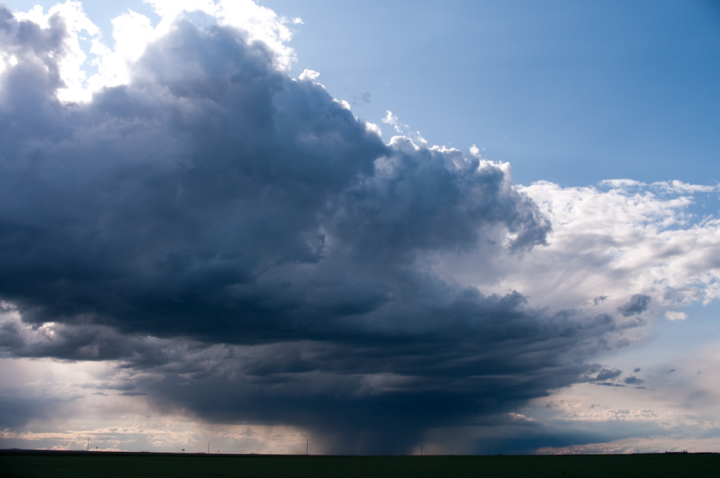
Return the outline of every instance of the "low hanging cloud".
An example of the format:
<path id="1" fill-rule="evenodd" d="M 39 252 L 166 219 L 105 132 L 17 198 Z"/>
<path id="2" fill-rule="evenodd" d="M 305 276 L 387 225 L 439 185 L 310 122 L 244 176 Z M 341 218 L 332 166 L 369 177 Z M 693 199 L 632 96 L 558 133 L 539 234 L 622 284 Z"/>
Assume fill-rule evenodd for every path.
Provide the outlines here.
<path id="1" fill-rule="evenodd" d="M 0 349 L 5 357 L 47 357 L 65 360 L 111 361 L 136 372 L 111 388 L 143 397 L 159 411 L 188 414 L 210 422 L 296 426 L 312 431 L 325 452 L 404 453 L 413 447 L 427 427 L 458 426 L 497 417 L 552 389 L 588 380 L 589 373 L 615 379 L 621 372 L 586 363 L 595 353 L 628 343 L 624 333 L 646 323 L 639 316 L 649 308 L 650 296 L 637 293 L 614 309 L 536 308 L 518 286 L 490 293 L 464 275 L 468 268 L 483 273 L 552 248 L 552 218 L 538 206 L 536 190 L 515 187 L 508 166 L 399 136 L 385 144 L 372 126 L 359 119 L 312 80 L 319 74 L 307 69 L 297 82 L 284 71 L 293 54 L 282 44 L 286 31 L 268 39 L 227 20 L 229 9 L 202 16 L 167 13 L 138 58 L 125 58 L 127 81 L 96 89 L 90 101 L 73 103 L 57 99 L 68 85 L 62 63 L 73 51 L 76 33 L 60 13 L 49 16 L 45 25 L 17 18 L 0 6 L 0 46 L 6 66 L 0 75 L 0 290 L 4 313 L 0 331 Z M 456 276 L 443 266 L 463 261 Z"/>

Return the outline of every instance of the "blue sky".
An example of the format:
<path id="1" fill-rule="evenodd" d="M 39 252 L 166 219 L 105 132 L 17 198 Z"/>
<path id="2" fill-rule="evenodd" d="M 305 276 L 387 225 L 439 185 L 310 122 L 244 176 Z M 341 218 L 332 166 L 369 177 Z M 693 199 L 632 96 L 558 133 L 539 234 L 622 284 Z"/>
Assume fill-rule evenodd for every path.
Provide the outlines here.
<path id="1" fill-rule="evenodd" d="M 542 179 L 577 187 L 612 178 L 630 178 L 649 182 L 674 179 L 703 184 L 720 180 L 717 161 L 720 95 L 716 86 L 720 80 L 720 10 L 710 2 L 476 2 L 413 2 L 412 7 L 403 2 L 295 2 L 273 1 L 265 4 L 282 15 L 302 18 L 305 24 L 292 42 L 298 54 L 297 71 L 308 67 L 322 73 L 321 80 L 336 97 L 347 99 L 369 91 L 371 103 L 357 102 L 356 111 L 372 121 L 389 109 L 434 144 L 451 144 L 465 151 L 471 144 L 485 145 L 488 158 L 512 162 L 515 180 L 523 184 Z"/>
<path id="2" fill-rule="evenodd" d="M 317 2 L 188 0 L 187 4 L 159 1 L 69 3 L 6 1 L 14 15 L 2 44 L 0 119 L 6 126 L 0 217 L 1 382 L 0 446 L 77 448 L 88 436 L 103 449 L 189 450 L 211 439 L 230 452 L 302 452 L 309 436 L 323 453 L 414 453 L 421 442 L 429 453 L 482 453 L 490 441 L 504 453 L 551 453 L 655 451 L 688 448 L 720 450 L 718 326 L 720 288 L 719 237 L 720 10 L 714 2 Z M 47 37 L 56 30 L 48 10 L 71 26 L 66 33 Z M 16 33 L 34 24 L 35 43 Z"/>

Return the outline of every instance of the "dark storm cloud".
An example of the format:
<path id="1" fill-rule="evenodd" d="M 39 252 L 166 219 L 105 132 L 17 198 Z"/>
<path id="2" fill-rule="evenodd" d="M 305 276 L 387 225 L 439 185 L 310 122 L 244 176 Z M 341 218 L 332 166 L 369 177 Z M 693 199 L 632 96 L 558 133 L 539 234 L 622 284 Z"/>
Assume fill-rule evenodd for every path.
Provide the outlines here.
<path id="1" fill-rule="evenodd" d="M 634 294 L 628 302 L 617 309 L 622 313 L 623 316 L 628 317 L 634 315 L 639 314 L 643 312 L 648 308 L 651 298 L 650 296 L 642 294 Z"/>
<path id="2" fill-rule="evenodd" d="M 118 360 L 122 366 L 154 372 L 153 378 L 138 379 L 124 394 L 145 394 L 158 408 L 186 410 L 208 420 L 291 424 L 315 430 L 326 451 L 405 452 L 424 427 L 464 424 L 499 414 L 546 391 L 582 380 L 598 368 L 582 364 L 585 357 L 609 346 L 604 337 L 620 331 L 610 315 L 550 314 L 527 307 L 522 294 L 488 295 L 440 278 L 433 272 L 431 258 L 440 254 L 514 254 L 544 244 L 550 226 L 530 199 L 515 190 L 502 168 L 462 157 L 459 152 L 418 147 L 405 137 L 386 144 L 316 83 L 293 80 L 273 67 L 273 53 L 259 41 L 248 45 L 240 31 L 216 26 L 201 28 L 182 20 L 170 34 L 154 42 L 133 67 L 131 84 L 99 91 L 89 105 L 62 105 L 54 97 L 61 84 L 56 61 L 63 56 L 64 25 L 56 16 L 45 31 L 0 9 L 0 48 L 18 57 L 18 65 L 3 72 L 0 93 L 0 297 L 20 313 L 23 322 L 8 320 L 0 331 L 0 346 L 5 355 L 83 360 Z M 621 311 L 630 316 L 646 309 L 647 296 L 635 296 Z M 600 371 L 597 381 L 616 377 L 615 371 Z"/>
<path id="3" fill-rule="evenodd" d="M 40 420 L 50 418 L 60 411 L 60 403 L 53 401 L 47 401 L 3 394 L 0 394 L 0 426 L 9 428 L 26 425 L 31 420 Z"/>
<path id="4" fill-rule="evenodd" d="M 618 369 L 604 369 L 599 371 L 595 379 L 596 380 L 601 381 L 610 380 L 619 377 L 622 373 L 622 371 Z"/>

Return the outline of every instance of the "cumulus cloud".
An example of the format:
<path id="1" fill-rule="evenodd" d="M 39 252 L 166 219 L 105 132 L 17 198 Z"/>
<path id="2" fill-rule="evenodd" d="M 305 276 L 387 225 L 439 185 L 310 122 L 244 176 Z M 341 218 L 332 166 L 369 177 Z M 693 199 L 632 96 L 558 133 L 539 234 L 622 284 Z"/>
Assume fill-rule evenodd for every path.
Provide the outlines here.
<path id="1" fill-rule="evenodd" d="M 397 116 L 393 114 L 390 110 L 387 110 L 385 117 L 382 118 L 382 122 L 386 124 L 392 125 L 394 127 L 395 131 L 402 134 L 407 126 L 400 123 Z"/>
<path id="2" fill-rule="evenodd" d="M 483 250 L 483 254 L 517 254 L 543 244 L 550 227 L 534 202 L 514 187 L 507 168 L 397 136 L 389 145 L 317 84 L 293 81 L 282 69 L 284 51 L 258 40 L 214 10 L 201 22 L 167 3 L 155 5 L 174 24 L 156 27 L 152 42 L 126 55 L 128 83 L 102 87 L 88 103 L 63 103 L 57 96 L 64 83 L 58 64 L 72 35 L 62 15 L 53 14 L 45 27 L 2 11 L 2 49 L 17 55 L 18 64 L 3 71 L 0 116 L 3 134 L 0 188 L 0 294 L 8 305 L 0 339 L 5 356 L 118 362 L 152 376 L 124 391 L 171 410 L 180 407 L 208 420 L 280 423 L 322 431 L 328 450 L 346 450 L 360 428 L 387 438 L 374 441 L 375 451 L 404 451 L 419 428 L 505 409 L 550 387 L 571 382 L 586 370 L 578 358 L 616 324 L 607 316 L 552 315 L 527 307 L 520 293 L 488 294 L 438 277 L 428 267 L 429 256 Z"/>
<path id="3" fill-rule="evenodd" d="M 451 257 L 443 258 L 434 267 L 440 273 L 450 273 L 465 284 L 473 284 L 485 290 L 497 292 L 510 289 L 523 291 L 533 305 L 549 307 L 555 310 L 566 308 L 583 308 L 623 316 L 630 320 L 648 320 L 639 312 L 655 309 L 654 317 L 661 316 L 665 311 L 698 301 L 707 303 L 720 297 L 720 240 L 720 220 L 714 216 L 697 217 L 690 212 L 696 200 L 693 189 L 669 191 L 657 185 L 639 185 L 634 188 L 623 187 L 617 182 L 608 190 L 591 187 L 564 188 L 552 183 L 541 181 L 519 189 L 536 202 L 552 225 L 547 247 L 537 248 L 525 256 L 495 256 L 481 271 L 464 266 L 467 260 L 458 261 Z"/>
<path id="4" fill-rule="evenodd" d="M 676 311 L 667 311 L 665 314 L 666 318 L 673 321 L 676 320 L 685 320 L 687 319 L 687 315 L 685 313 Z"/>
<path id="5" fill-rule="evenodd" d="M 712 219 L 693 229 L 661 229 L 689 199 L 660 200 L 646 194 L 628 202 L 627 183 L 613 193 L 559 187 L 546 182 L 519 189 L 512 181 L 509 164 L 483 160 L 476 146 L 469 158 L 457 149 L 430 145 L 417 134 L 383 143 L 374 124 L 363 122 L 312 80 L 319 74 L 306 69 L 296 82 L 286 72 L 295 54 L 284 44 L 292 34 L 287 21 L 250 2 L 150 2 L 163 19 L 154 27 L 132 11 L 115 22 L 118 43 L 113 51 L 98 49 L 100 75 L 85 82 L 86 102 L 69 102 L 63 95 L 78 29 L 68 18 L 81 18 L 81 11 L 52 11 L 40 20 L 16 16 L 0 6 L 0 48 L 7 59 L 0 80 L 0 289 L 4 313 L 0 327 L 0 352 L 5 356 L 113 363 L 130 373 L 86 387 L 144 400 L 156 409 L 217 423 L 259 423 L 313 431 L 322 451 L 378 453 L 410 451 L 425 428 L 459 426 L 493 418 L 518 424 L 516 407 L 553 389 L 579 382 L 616 380 L 622 372 L 587 362 L 596 353 L 629 343 L 650 303 L 682 302 L 684 297 L 715 297 L 717 285 L 697 257 L 686 259 L 661 293 L 646 281 L 618 280 L 618 269 L 639 271 L 658 258 L 640 249 L 630 258 L 619 250 L 639 243 L 637 228 L 655 231 L 665 244 L 664 257 L 679 257 L 693 233 L 700 258 L 718 257 Z M 33 418 L 27 410 L 17 406 L 15 425 Z M 553 307 L 534 301 L 543 286 Z M 397 117 L 389 111 L 383 121 L 401 131 Z M 587 270 L 610 271 L 593 277 Z"/>
<path id="6" fill-rule="evenodd" d="M 302 81 L 303 80 L 314 80 L 320 76 L 320 73 L 317 72 L 312 70 L 306 69 L 305 68 L 298 78 Z"/>
<path id="7" fill-rule="evenodd" d="M 386 115 L 382 120 L 384 123 L 393 125 L 397 124 L 398 120 L 397 116 L 393 115 L 391 111 L 387 109 L 386 114 Z"/>

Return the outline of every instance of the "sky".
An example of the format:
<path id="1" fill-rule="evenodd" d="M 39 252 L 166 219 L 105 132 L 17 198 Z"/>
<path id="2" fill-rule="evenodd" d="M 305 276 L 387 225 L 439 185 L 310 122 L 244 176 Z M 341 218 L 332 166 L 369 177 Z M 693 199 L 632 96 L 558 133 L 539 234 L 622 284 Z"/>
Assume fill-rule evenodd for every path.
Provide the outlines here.
<path id="1" fill-rule="evenodd" d="M 81 449 L 153 451 L 219 451 L 233 453 L 305 453 L 363 454 L 430 454 L 611 453 L 720 450 L 720 233 L 720 112 L 720 8 L 715 2 L 315 2 L 200 0 L 61 3 L 15 0 L 0 8 L 0 448 Z"/>

